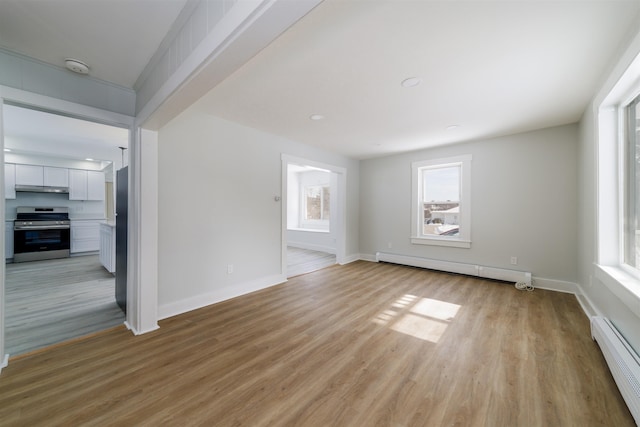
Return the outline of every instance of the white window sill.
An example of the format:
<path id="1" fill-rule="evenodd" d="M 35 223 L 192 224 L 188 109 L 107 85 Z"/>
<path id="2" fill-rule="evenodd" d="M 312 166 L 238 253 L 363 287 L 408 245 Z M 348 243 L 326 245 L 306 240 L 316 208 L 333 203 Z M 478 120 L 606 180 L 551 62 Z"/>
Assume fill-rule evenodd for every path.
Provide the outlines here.
<path id="1" fill-rule="evenodd" d="M 317 229 L 299 228 L 287 228 L 288 231 L 299 231 L 304 232 L 323 233 L 330 233 L 330 230 Z"/>
<path id="2" fill-rule="evenodd" d="M 595 276 L 613 293 L 630 308 L 633 313 L 640 316 L 640 279 L 621 268 L 616 266 L 607 266 L 595 264 Z"/>
<path id="3" fill-rule="evenodd" d="M 471 241 L 467 240 L 456 239 L 448 237 L 411 237 L 411 243 L 414 244 L 451 247 L 464 248 L 471 248 Z"/>

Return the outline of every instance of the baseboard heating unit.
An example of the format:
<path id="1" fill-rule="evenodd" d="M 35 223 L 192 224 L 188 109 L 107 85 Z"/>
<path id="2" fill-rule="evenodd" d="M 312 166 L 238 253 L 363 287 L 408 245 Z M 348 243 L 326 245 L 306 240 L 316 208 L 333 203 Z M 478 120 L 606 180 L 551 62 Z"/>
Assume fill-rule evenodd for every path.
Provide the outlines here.
<path id="1" fill-rule="evenodd" d="M 431 259 L 378 252 L 376 255 L 376 261 L 386 262 L 441 271 L 455 273 L 516 283 L 530 287 L 532 283 L 531 273 L 514 270 L 474 265 L 470 264 L 436 260 Z"/>
<path id="2" fill-rule="evenodd" d="M 637 425 L 640 425 L 640 358 L 638 355 L 608 319 L 603 317 L 595 316 L 591 320 L 591 329 L 592 337 L 599 345 L 615 381 Z"/>

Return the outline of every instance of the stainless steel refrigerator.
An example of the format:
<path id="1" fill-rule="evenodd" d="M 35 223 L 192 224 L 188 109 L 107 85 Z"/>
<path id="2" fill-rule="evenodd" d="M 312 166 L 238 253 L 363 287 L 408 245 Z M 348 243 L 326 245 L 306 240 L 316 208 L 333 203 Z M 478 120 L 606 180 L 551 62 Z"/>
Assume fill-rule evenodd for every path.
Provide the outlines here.
<path id="1" fill-rule="evenodd" d="M 127 242 L 128 228 L 127 224 L 128 214 L 128 167 L 124 167 L 116 172 L 116 272 L 115 270 L 116 278 L 115 295 L 117 304 L 126 314 L 127 294 Z"/>

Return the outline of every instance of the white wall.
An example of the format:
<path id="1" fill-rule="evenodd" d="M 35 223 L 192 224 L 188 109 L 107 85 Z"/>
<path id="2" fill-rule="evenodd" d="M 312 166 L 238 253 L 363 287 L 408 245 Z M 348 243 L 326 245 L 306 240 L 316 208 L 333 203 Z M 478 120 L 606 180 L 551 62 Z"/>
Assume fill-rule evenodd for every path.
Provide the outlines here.
<path id="1" fill-rule="evenodd" d="M 578 131 L 577 124 L 504 137 L 459 144 L 382 158 L 361 161 L 360 234 L 360 248 L 362 253 L 372 257 L 378 251 L 450 261 L 529 271 L 539 280 L 548 279 L 574 283 L 577 279 L 577 153 Z M 464 154 L 472 154 L 471 223 L 471 249 L 414 245 L 410 244 L 411 222 L 411 161 L 450 157 Z M 510 265 L 510 256 L 518 256 L 518 266 Z"/>
<path id="2" fill-rule="evenodd" d="M 159 281 L 158 292 L 159 314 L 161 318 L 283 281 L 281 267 L 282 209 L 286 208 L 273 199 L 281 195 L 281 153 L 347 168 L 347 188 L 346 255 L 358 256 L 358 185 L 359 165 L 356 161 L 223 120 L 200 112 L 191 107 L 159 131 L 158 176 L 159 189 L 158 248 Z M 228 264 L 233 264 L 233 274 L 227 274 Z"/>

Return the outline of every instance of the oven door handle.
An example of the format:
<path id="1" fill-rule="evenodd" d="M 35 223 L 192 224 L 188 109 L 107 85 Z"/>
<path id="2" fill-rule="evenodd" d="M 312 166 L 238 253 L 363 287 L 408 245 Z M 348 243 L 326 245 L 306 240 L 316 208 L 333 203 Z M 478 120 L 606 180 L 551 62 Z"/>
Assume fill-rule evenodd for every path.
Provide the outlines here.
<path id="1" fill-rule="evenodd" d="M 35 225 L 31 226 L 14 226 L 14 231 L 29 230 L 39 230 L 58 229 L 70 229 L 70 225 L 56 225 L 40 226 Z"/>

